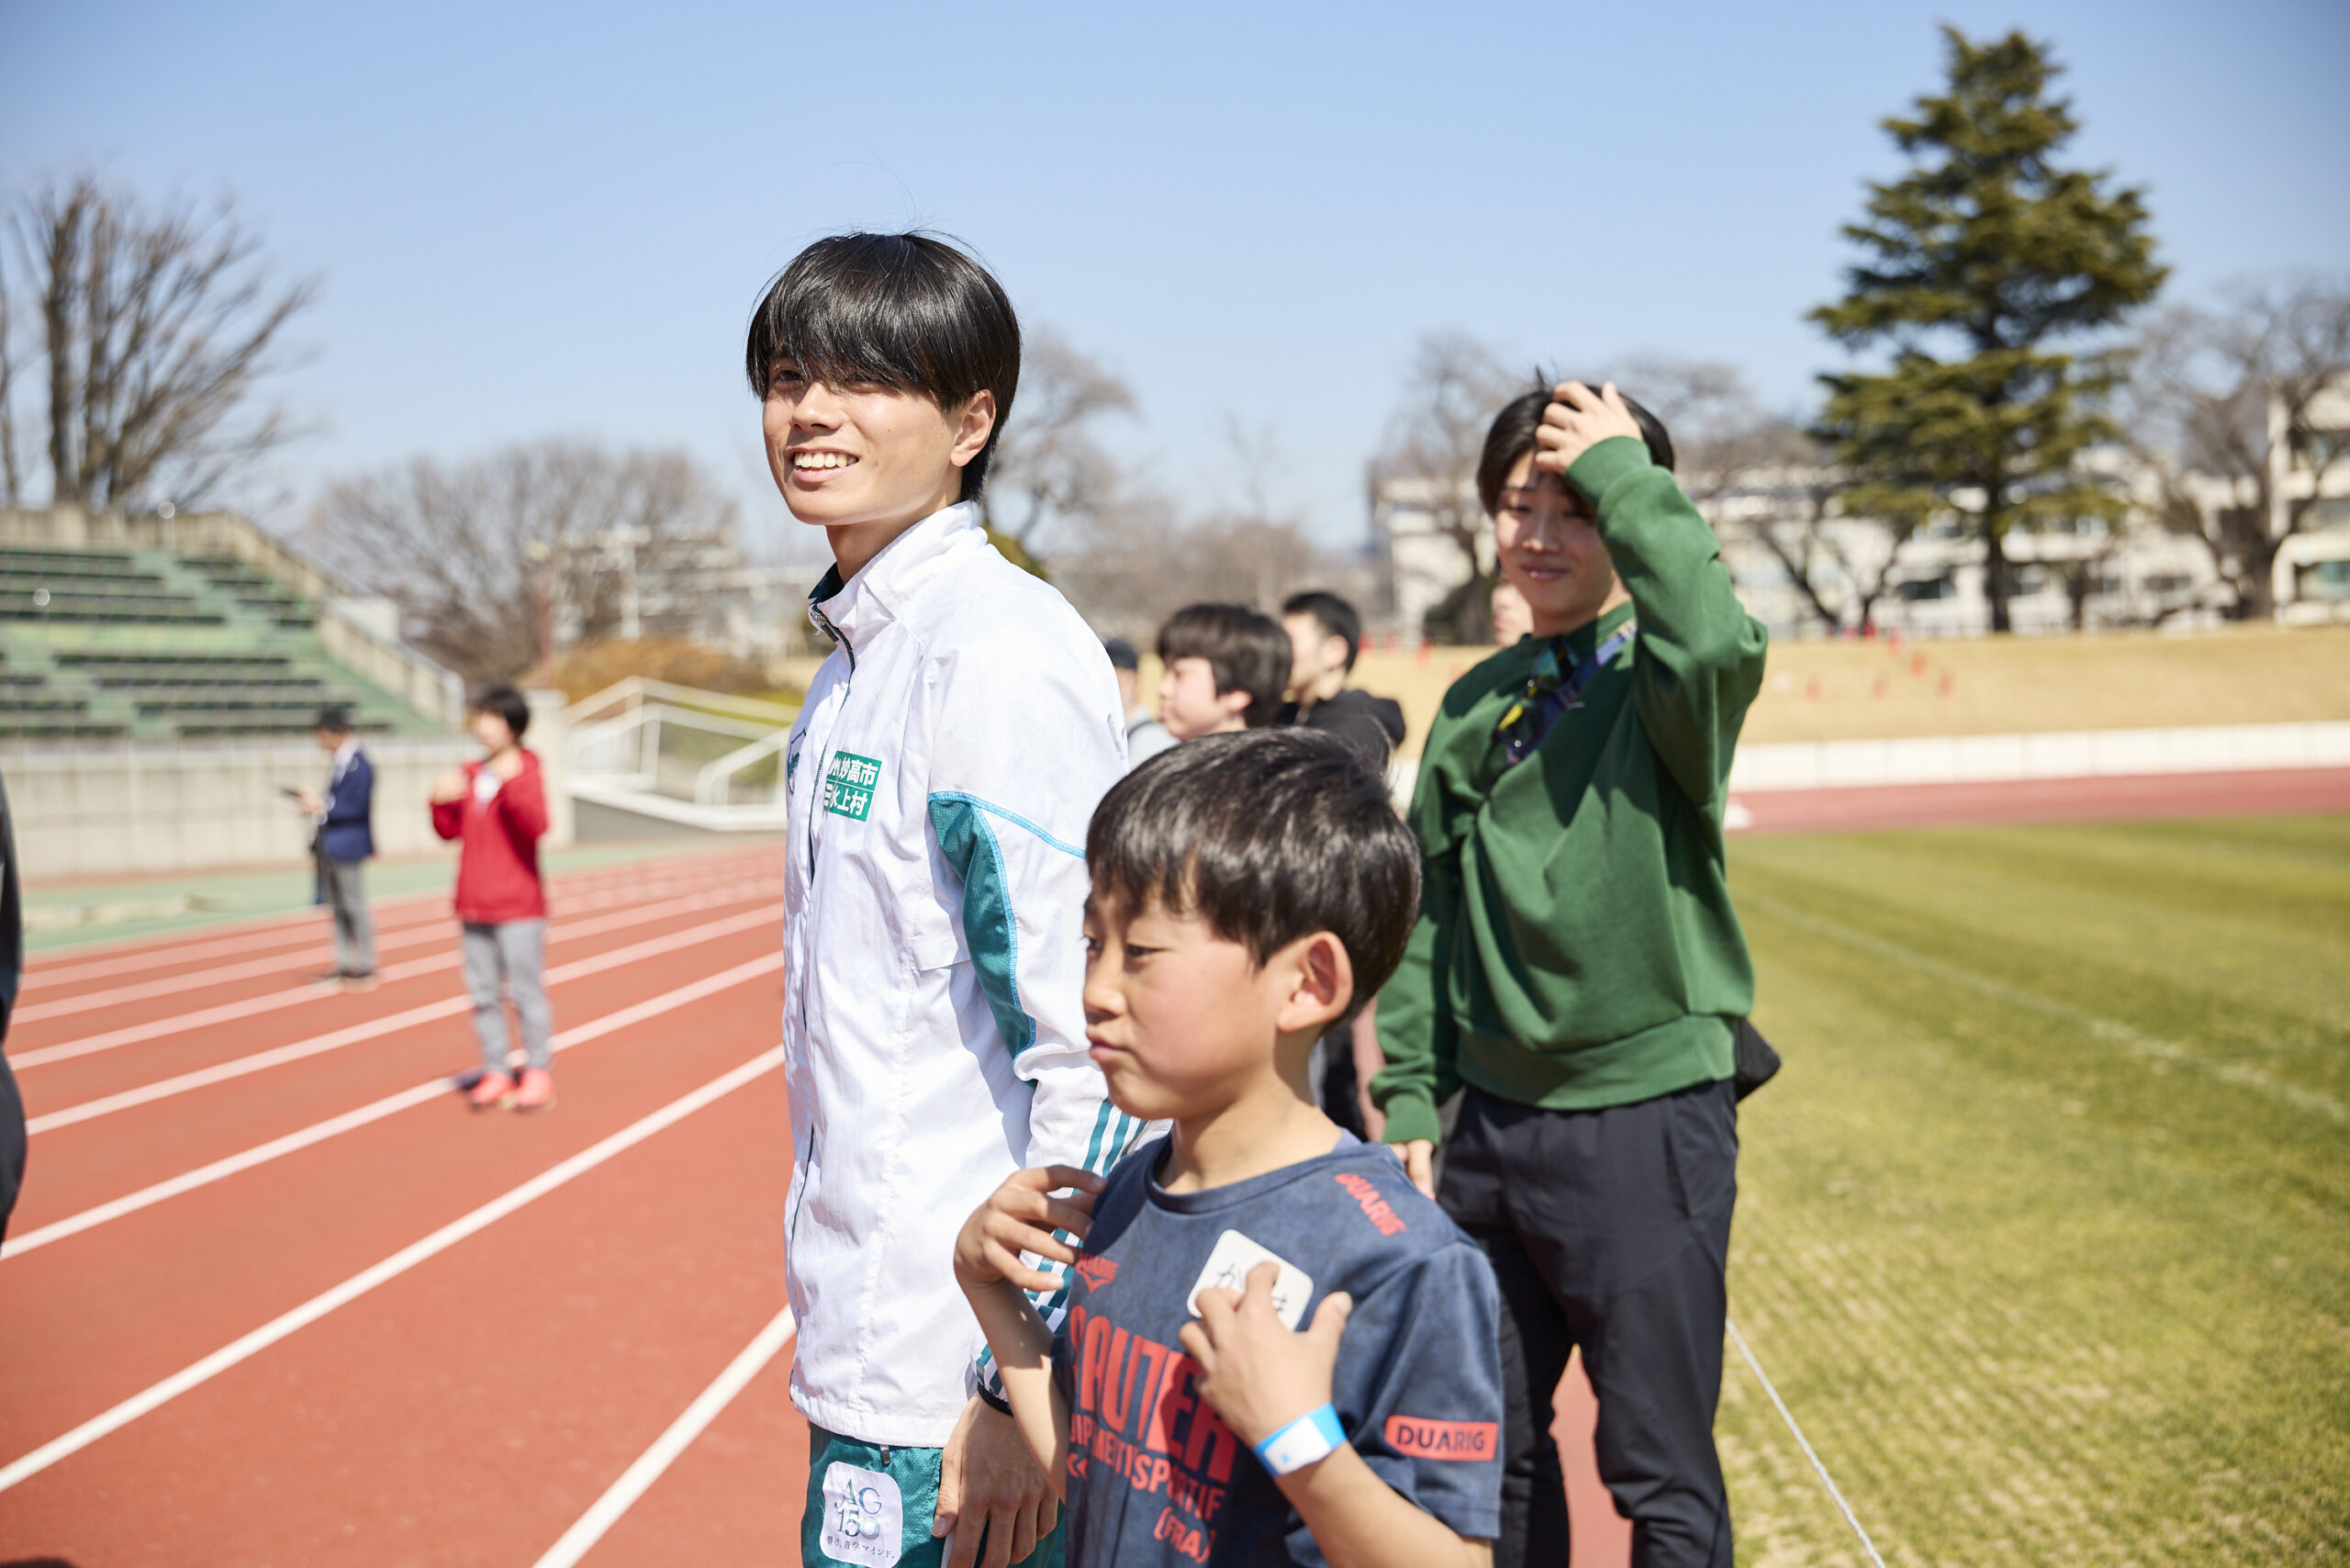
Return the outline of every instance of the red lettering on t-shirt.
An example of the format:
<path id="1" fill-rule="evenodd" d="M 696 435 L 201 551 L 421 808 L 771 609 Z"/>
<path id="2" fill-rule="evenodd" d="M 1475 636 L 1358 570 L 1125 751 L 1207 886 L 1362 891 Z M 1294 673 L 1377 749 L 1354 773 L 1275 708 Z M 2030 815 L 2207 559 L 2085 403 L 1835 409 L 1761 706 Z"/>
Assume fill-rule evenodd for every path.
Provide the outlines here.
<path id="1" fill-rule="evenodd" d="M 1333 1177 L 1355 1200 L 1361 1210 L 1382 1237 L 1393 1236 L 1407 1228 L 1405 1222 L 1393 1210 L 1368 1179 L 1353 1172 L 1341 1172 Z"/>
<path id="2" fill-rule="evenodd" d="M 1489 1460 L 1497 1454 L 1498 1428 L 1496 1423 L 1451 1421 L 1416 1417 L 1398 1414 L 1388 1417 L 1383 1435 L 1388 1446 L 1404 1457 L 1464 1462 Z"/>
<path id="3" fill-rule="evenodd" d="M 1090 1255 L 1080 1255 L 1074 1266 L 1076 1271 L 1095 1293 L 1102 1290 L 1115 1278 L 1119 1264 L 1113 1260 Z"/>

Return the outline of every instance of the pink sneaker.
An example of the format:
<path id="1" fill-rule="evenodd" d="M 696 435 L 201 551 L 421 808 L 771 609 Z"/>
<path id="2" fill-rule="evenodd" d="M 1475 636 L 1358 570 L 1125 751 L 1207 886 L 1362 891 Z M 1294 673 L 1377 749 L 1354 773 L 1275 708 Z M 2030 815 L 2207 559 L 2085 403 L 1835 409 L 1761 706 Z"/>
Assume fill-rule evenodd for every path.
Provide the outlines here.
<path id="1" fill-rule="evenodd" d="M 526 1069 L 521 1075 L 519 1089 L 510 1103 L 514 1109 L 524 1111 L 539 1110 L 552 1104 L 554 1098 L 551 1072 L 539 1069 Z"/>
<path id="2" fill-rule="evenodd" d="M 498 1107 L 509 1102 L 515 1092 L 515 1081 L 505 1072 L 486 1072 L 474 1083 L 467 1095 L 469 1104 L 476 1110 Z"/>

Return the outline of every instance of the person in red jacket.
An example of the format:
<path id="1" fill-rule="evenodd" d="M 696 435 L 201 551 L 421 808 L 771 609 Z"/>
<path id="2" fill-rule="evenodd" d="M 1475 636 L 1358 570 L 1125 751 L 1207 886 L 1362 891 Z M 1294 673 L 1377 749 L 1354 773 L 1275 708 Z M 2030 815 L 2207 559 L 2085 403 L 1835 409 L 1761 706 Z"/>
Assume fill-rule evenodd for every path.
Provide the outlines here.
<path id="1" fill-rule="evenodd" d="M 534 1111 L 553 1103 L 550 1066 L 551 1018 L 543 978 L 545 902 L 537 847 L 550 820 L 539 758 L 519 744 L 531 718 L 526 700 L 513 687 L 501 685 L 481 691 L 473 702 L 468 727 L 489 755 L 442 777 L 431 794 L 433 826 L 442 838 L 462 843 L 453 908 L 461 923 L 463 968 L 472 1000 L 484 1067 L 468 1087 L 468 1102 L 477 1109 L 498 1106 Z M 518 1081 L 509 1071 L 509 1045 L 503 1003 L 510 996 L 519 1022 L 527 1063 Z"/>

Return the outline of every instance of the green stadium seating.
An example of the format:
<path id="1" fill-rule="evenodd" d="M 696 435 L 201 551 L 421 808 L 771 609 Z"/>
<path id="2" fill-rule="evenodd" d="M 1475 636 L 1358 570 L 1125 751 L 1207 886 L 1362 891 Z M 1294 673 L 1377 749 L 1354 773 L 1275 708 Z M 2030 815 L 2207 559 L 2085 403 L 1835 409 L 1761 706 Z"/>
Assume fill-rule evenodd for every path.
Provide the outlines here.
<path id="1" fill-rule="evenodd" d="M 308 733 L 322 705 L 347 707 L 356 729 L 369 733 L 442 733 L 442 721 L 411 708 L 331 658 L 315 636 L 316 607 L 288 587 L 236 556 L 177 556 L 164 552 L 0 544 L 0 740 L 210 738 Z"/>

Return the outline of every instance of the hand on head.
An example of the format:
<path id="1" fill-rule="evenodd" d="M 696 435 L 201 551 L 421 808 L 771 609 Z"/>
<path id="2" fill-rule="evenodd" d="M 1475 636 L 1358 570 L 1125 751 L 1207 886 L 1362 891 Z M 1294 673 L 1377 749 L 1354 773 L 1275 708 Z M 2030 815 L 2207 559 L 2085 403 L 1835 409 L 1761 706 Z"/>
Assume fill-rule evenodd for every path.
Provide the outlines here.
<path id="1" fill-rule="evenodd" d="M 1618 435 L 1641 440 L 1640 429 L 1612 381 L 1595 392 L 1580 381 L 1559 384 L 1536 434 L 1535 468 L 1562 476 L 1585 452 L 1600 442 Z"/>

